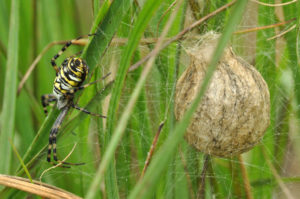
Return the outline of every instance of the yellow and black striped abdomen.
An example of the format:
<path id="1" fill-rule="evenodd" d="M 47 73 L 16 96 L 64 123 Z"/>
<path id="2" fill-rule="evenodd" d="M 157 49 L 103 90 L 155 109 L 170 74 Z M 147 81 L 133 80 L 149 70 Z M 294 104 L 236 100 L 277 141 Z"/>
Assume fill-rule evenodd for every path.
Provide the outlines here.
<path id="1" fill-rule="evenodd" d="M 78 58 L 67 58 L 63 63 L 59 69 L 58 73 L 56 74 L 56 78 L 55 78 L 53 91 L 54 95 L 56 95 L 57 99 L 64 97 L 67 95 L 72 95 L 73 92 L 69 92 L 72 90 L 77 87 L 81 86 L 81 85 L 84 81 L 85 80 L 88 73 L 88 68 L 86 64 L 82 59 Z"/>

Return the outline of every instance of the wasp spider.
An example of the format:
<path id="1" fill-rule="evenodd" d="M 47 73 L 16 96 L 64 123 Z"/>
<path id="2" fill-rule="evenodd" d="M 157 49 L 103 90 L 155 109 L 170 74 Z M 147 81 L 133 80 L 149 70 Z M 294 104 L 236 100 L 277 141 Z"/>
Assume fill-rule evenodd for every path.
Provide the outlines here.
<path id="1" fill-rule="evenodd" d="M 88 74 L 88 67 L 86 63 L 83 59 L 74 56 L 66 58 L 63 62 L 60 67 L 57 66 L 55 61 L 73 42 L 82 38 L 83 37 L 78 38 L 73 40 L 68 41 L 62 48 L 51 60 L 51 64 L 56 72 L 56 77 L 54 81 L 53 92 L 52 94 L 47 94 L 42 96 L 41 99 L 45 114 L 47 115 L 47 107 L 50 102 L 57 102 L 57 108 L 61 111 L 59 115 L 53 125 L 50 132 L 48 149 L 47 160 L 49 162 L 52 164 L 56 164 L 56 162 L 64 164 L 75 165 L 79 165 L 83 163 L 76 164 L 74 163 L 69 163 L 60 161 L 57 157 L 56 144 L 56 137 L 64 118 L 66 117 L 67 113 L 70 108 L 74 108 L 89 114 L 100 117 L 105 118 L 105 116 L 100 115 L 92 113 L 86 110 L 75 105 L 73 101 L 74 95 L 76 91 L 83 89 L 99 81 L 99 80 L 83 85 L 82 84 L 86 78 Z M 53 156 L 54 162 L 51 161 L 51 154 L 53 150 Z M 100 79 L 102 80 L 110 74 L 108 74 Z"/>

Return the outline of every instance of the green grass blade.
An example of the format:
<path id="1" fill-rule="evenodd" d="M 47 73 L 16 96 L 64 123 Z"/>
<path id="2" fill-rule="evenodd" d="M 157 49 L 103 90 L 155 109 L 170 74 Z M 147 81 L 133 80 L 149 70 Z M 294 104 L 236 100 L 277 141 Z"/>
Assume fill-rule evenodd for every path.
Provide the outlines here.
<path id="1" fill-rule="evenodd" d="M 223 50 L 230 39 L 231 35 L 235 29 L 243 14 L 243 11 L 246 5 L 247 1 L 245 0 L 241 0 L 236 3 L 236 5 L 229 22 L 225 27 L 224 31 L 220 39 L 211 62 L 209 65 L 205 78 L 202 85 L 201 89 L 193 102 L 190 107 L 184 115 L 182 119 L 176 126 L 174 132 L 170 138 L 166 141 L 153 160 L 148 169 L 144 177 L 136 186 L 128 197 L 132 199 L 137 198 L 149 198 L 152 194 L 159 178 L 166 167 L 176 149 L 177 145 L 181 141 L 185 131 L 193 114 L 201 100 L 209 83 L 210 78 L 211 78 L 219 60 L 222 54 Z"/>
<path id="2" fill-rule="evenodd" d="M 9 18 L 9 13 L 8 11 L 9 9 L 6 1 L 0 1 L 0 11 L 1 15 L 0 20 L 0 28 L 3 30 L 7 30 L 9 26 L 8 21 L 9 20 L 5 20 Z M 7 46 L 8 32 L 9 31 L 1 31 L 0 36 L 1 44 L 4 50 Z"/>
<path id="3" fill-rule="evenodd" d="M 116 115 L 118 108 L 119 102 L 127 71 L 130 65 L 131 59 L 140 39 L 141 38 L 148 23 L 155 11 L 158 7 L 160 5 L 161 1 L 150 0 L 146 2 L 138 16 L 137 20 L 130 34 L 129 39 L 121 57 L 120 66 L 117 73 L 116 78 L 115 84 L 112 92 L 112 96 L 110 100 L 110 106 L 107 119 L 107 130 L 105 134 L 104 143 L 104 150 L 105 150 L 110 140 L 114 127 L 113 127 L 116 121 Z M 106 180 L 106 187 L 110 188 L 116 186 L 116 177 L 115 164 L 111 163 L 108 167 L 108 171 L 107 172 L 105 182 Z M 108 192 L 108 198 L 115 198 L 118 190 L 112 190 Z M 123 6 L 128 6 L 129 2 L 127 0 Z M 90 188 L 89 197 L 93 192 Z M 119 3 L 118 7 L 123 7 Z"/>
<path id="4" fill-rule="evenodd" d="M 36 160 L 34 158 L 38 156 L 40 151 L 48 144 L 48 139 L 50 130 L 53 124 L 59 113 L 59 110 L 55 107 L 49 114 L 49 115 L 44 122 L 41 127 L 31 144 L 27 150 L 25 154 L 22 158 L 27 167 L 29 167 L 28 163 L 32 163 Z M 17 170 L 18 175 L 20 175 L 25 171 L 21 170 L 21 164 Z M 46 156 L 45 159 L 46 161 Z"/>
<path id="5" fill-rule="evenodd" d="M 257 68 L 268 84 L 271 100 L 271 123 L 263 139 L 254 148 L 243 155 L 243 164 L 236 158 L 226 158 L 212 157 L 207 167 L 204 190 L 200 191 L 205 154 L 196 150 L 183 139 L 184 129 L 188 123 L 188 119 L 179 124 L 174 117 L 174 90 L 178 76 L 188 65 L 189 57 L 185 50 L 190 48 L 201 38 L 201 34 L 211 30 L 221 33 L 228 30 L 227 23 L 236 24 L 232 17 L 233 8 L 228 7 L 228 2 L 241 4 L 240 0 L 197 1 L 198 9 L 191 9 L 195 0 L 181 1 L 187 4 L 187 10 L 181 5 L 163 43 L 167 42 L 163 49 L 156 56 L 154 64 L 144 84 L 138 83 L 146 64 L 128 73 L 128 67 L 148 55 L 154 48 L 163 30 L 180 1 L 172 0 L 75 0 L 48 0 L 27 2 L 16 0 L 2 0 L 0 5 L 0 156 L 2 161 L 0 169 L 7 166 L 9 174 L 25 177 L 31 175 L 33 179 L 38 179 L 42 172 L 52 166 L 46 160 L 47 148 L 50 130 L 60 111 L 55 107 L 48 107 L 49 113 L 48 118 L 44 115 L 40 100 L 40 95 L 52 92 L 55 73 L 50 63 L 51 58 L 61 49 L 62 45 L 56 45 L 43 55 L 19 96 L 14 95 L 14 83 L 25 74 L 34 58 L 48 44 L 55 41 L 73 39 L 79 36 L 97 32 L 97 35 L 89 37 L 90 42 L 84 47 L 73 45 L 58 58 L 57 65 L 61 64 L 64 59 L 84 49 L 83 57 L 87 62 L 90 69 L 88 78 L 85 83 L 99 79 L 108 72 L 113 72 L 106 80 L 75 93 L 75 103 L 93 113 L 101 113 L 109 118 L 100 118 L 72 109 L 61 126 L 57 139 L 58 158 L 63 159 L 69 154 L 68 162 L 85 162 L 85 165 L 68 168 L 56 168 L 46 172 L 41 180 L 82 197 L 86 196 L 94 181 L 103 181 L 94 188 L 94 198 L 173 198 L 244 198 L 251 195 L 255 198 L 269 198 L 273 195 L 280 196 L 286 185 L 288 189 L 299 181 L 299 177 L 283 178 L 283 175 L 293 176 L 297 173 L 290 167 L 295 163 L 300 152 L 298 130 L 300 91 L 297 85 L 300 80 L 300 21 L 299 17 L 300 1 L 283 0 L 282 5 L 275 7 L 250 2 L 244 11 L 240 8 L 244 15 L 237 29 L 252 31 L 232 35 L 230 44 L 236 53 Z M 149 166 L 143 178 L 140 176 L 155 133 L 162 120 L 164 125 Z M 167 40 L 198 19 L 214 16 L 171 44 Z M 0 198 L 26 198 L 27 194 L 17 189 L 0 187 Z M 18 31 L 12 30 L 12 21 L 16 15 L 15 9 L 19 9 Z M 248 177 L 252 188 L 246 190 L 243 183 Z M 23 159 L 24 163 L 13 154 L 14 146 Z M 228 8 L 220 12 L 212 12 L 223 6 Z M 71 149 L 74 143 L 78 143 L 76 149 L 70 154 Z M 223 36 L 223 43 L 228 41 L 229 36 Z M 276 4 L 276 0 L 269 0 L 268 4 Z M 266 165 L 265 156 L 271 160 Z M 7 79 L 14 80 L 12 85 Z M 7 143 L 12 140 L 12 147 Z M 198 13 L 196 17 L 191 12 Z"/>
<path id="6" fill-rule="evenodd" d="M 124 3 L 124 0 L 115 0 L 109 8 L 109 9 L 103 20 L 98 28 L 96 32 L 96 34 L 90 43 L 84 50 L 82 54 L 82 56 L 86 61 L 90 69 L 90 71 L 93 71 L 96 66 L 99 62 L 109 45 L 122 20 L 123 17 L 129 8 L 130 4 L 129 2 Z M 106 9 L 108 5 L 104 4 L 102 8 L 100 10 L 99 8 L 99 13 Z M 103 18 L 102 14 L 97 14 L 101 15 L 101 18 Z M 97 19 L 95 20 L 99 20 L 101 19 Z"/>
<path id="7" fill-rule="evenodd" d="M 283 7 L 284 12 L 284 16 L 286 20 L 294 18 L 298 19 L 297 20 L 297 28 L 295 28 L 291 31 L 285 34 L 285 38 L 287 43 L 287 47 L 289 59 L 289 66 L 292 70 L 294 74 L 294 78 L 295 82 L 299 82 L 300 80 L 299 62 L 297 54 L 298 54 L 297 50 L 299 50 L 297 46 L 298 45 L 299 47 L 299 38 L 296 37 L 300 34 L 297 35 L 297 31 L 299 32 L 299 26 L 300 22 L 299 13 L 298 15 L 300 8 L 300 2 L 298 1 L 299 2 L 286 6 Z M 300 90 L 298 86 L 295 87 L 295 91 L 296 97 L 298 102 L 300 102 Z M 298 109 L 298 119 L 300 116 L 300 109 Z"/>
<path id="8" fill-rule="evenodd" d="M 9 32 L 8 47 L 7 61 L 6 68 L 5 83 L 4 98 L 2 110 L 2 119 L 0 141 L 0 151 L 1 155 L 0 172 L 6 174 L 10 173 L 11 165 L 11 160 L 12 150 L 8 140 L 13 138 L 14 132 L 15 113 L 16 101 L 17 77 L 18 66 L 19 38 L 19 23 L 20 1 L 16 0 L 13 0 L 11 6 L 11 11 Z"/>
<path id="9" fill-rule="evenodd" d="M 59 113 L 58 109 L 54 108 L 53 111 L 51 111 L 43 124 L 40 129 L 31 145 L 28 149 L 26 153 L 23 158 L 23 160 L 27 167 L 29 166 L 37 160 L 36 158 L 39 156 L 43 149 L 47 146 L 48 142 L 48 135 L 53 124 L 55 120 Z M 60 136 L 70 132 L 76 128 L 80 122 L 84 120 L 87 116 L 87 114 L 81 112 L 77 115 L 64 126 L 60 131 L 64 133 L 58 135 L 58 140 Z M 103 100 L 103 98 L 107 96 L 111 90 L 112 86 L 112 83 L 109 83 L 102 91 L 97 93 L 88 104 L 85 108 L 93 111 L 97 106 L 99 101 Z M 18 169 L 18 175 L 22 175 L 24 171 L 22 171 L 20 166 Z"/>
<path id="10" fill-rule="evenodd" d="M 144 88 L 140 95 L 130 120 L 130 127 L 132 132 L 137 132 L 135 133 L 130 133 L 133 137 L 135 145 L 135 149 L 137 153 L 138 167 L 140 171 L 142 171 L 146 157 L 150 147 L 150 143 L 147 141 L 152 138 L 151 137 L 150 118 L 150 114 L 147 106 L 148 104 L 148 100 L 146 94 L 146 89 Z M 130 76 L 133 79 L 132 82 L 135 85 L 138 79 L 138 78 L 141 74 L 142 68 L 140 68 L 135 71 L 134 70 Z M 140 56 L 135 55 L 135 58 Z M 134 89 L 133 87 L 131 91 Z"/>
<path id="11" fill-rule="evenodd" d="M 93 97 L 85 108 L 86 109 L 92 111 L 94 111 L 99 104 L 99 101 L 101 101 L 111 92 L 112 88 L 113 82 L 111 82 L 107 84 L 104 89 L 99 92 Z M 78 125 L 78 123 L 79 123 L 89 116 L 86 113 L 82 112 L 81 112 L 69 121 L 67 123 L 62 129 L 61 131 L 65 133 L 68 133 L 74 130 Z"/>
<path id="12" fill-rule="evenodd" d="M 276 41 L 272 40 L 268 41 L 267 39 L 275 35 L 276 34 L 274 29 L 265 29 L 257 32 L 256 55 L 255 59 L 256 67 L 261 73 L 268 85 L 270 93 L 271 107 L 273 107 L 276 103 L 277 97 L 275 93 L 277 88 L 277 77 L 276 79 L 277 72 L 275 58 L 276 60 Z M 265 162 L 265 158 L 264 158 L 260 148 L 256 147 L 251 151 L 251 164 L 257 165 L 260 169 L 253 168 L 249 168 L 249 176 L 250 180 L 253 180 L 264 177 L 264 178 L 268 178 L 272 175 L 270 171 Z M 275 14 L 276 16 L 274 7 L 270 7 L 262 5 L 259 5 L 258 10 L 259 14 L 258 17 L 258 26 L 263 26 L 275 23 L 276 21 Z M 275 126 L 279 126 L 275 122 L 275 108 L 271 108 L 271 122 L 270 126 L 265 135 L 263 139 L 263 144 L 267 147 L 270 154 L 274 154 L 274 149 L 278 146 L 274 145 L 275 131 L 274 133 Z M 273 186 L 265 186 L 263 187 L 257 187 L 253 193 L 254 197 L 259 197 L 264 194 L 266 198 L 271 197 Z M 268 3 L 275 3 L 275 1 L 271 1 Z"/>
<path id="13" fill-rule="evenodd" d="M 9 139 L 10 144 L 12 147 L 14 152 L 23 168 L 23 169 L 25 172 L 27 176 L 30 181 L 31 182 L 32 182 L 32 178 L 29 172 L 22 159 L 20 155 L 12 141 Z"/>
<path id="14" fill-rule="evenodd" d="M 180 60 L 181 46 L 181 42 L 179 41 L 171 44 L 165 49 L 159 55 L 156 62 L 156 66 L 159 72 L 160 82 L 156 84 L 159 85 L 159 89 L 160 97 L 158 100 L 160 103 L 160 110 L 159 121 L 156 121 L 157 125 L 160 121 L 166 121 L 159 139 L 159 142 L 157 148 L 163 143 L 168 135 L 173 133 L 174 125 L 175 127 L 174 106 L 173 96 L 174 97 L 176 83 Z M 178 175 L 176 169 L 178 169 L 177 164 L 178 158 L 174 156 L 168 167 L 169 169 L 161 180 L 160 191 L 157 190 L 156 197 L 173 198 L 178 194 L 175 194 L 181 190 L 176 188 L 179 183 L 183 179 L 182 176 Z M 168 34 L 168 37 L 172 37 L 176 35 L 181 30 L 184 28 L 184 24 L 186 12 L 187 2 L 183 2 L 179 12 L 176 17 Z M 175 6 L 173 1 L 169 1 L 167 5 L 166 3 L 163 8 L 161 8 L 162 15 L 165 15 L 159 25 L 163 28 L 164 24 L 168 19 L 170 13 L 166 14 L 166 10 L 170 9 L 170 5 Z"/>
<path id="15" fill-rule="evenodd" d="M 97 36 L 91 42 L 86 51 L 83 52 L 83 57 L 87 56 L 86 59 L 91 71 L 96 66 L 107 47 L 120 24 L 122 19 L 127 12 L 131 4 L 130 2 L 123 0 L 115 0 L 111 5 L 105 17 L 103 22 L 101 23 L 101 27 L 96 31 Z M 106 176 L 113 176 L 108 178 L 106 182 L 108 198 L 118 198 L 118 192 L 115 175 L 115 170 Z M 114 166 L 110 169 L 114 170 Z"/>
<path id="16" fill-rule="evenodd" d="M 144 70 L 140 78 L 135 89 L 132 94 L 130 99 L 124 111 L 116 129 L 108 145 L 100 165 L 98 168 L 96 175 L 86 197 L 87 198 L 93 198 L 96 190 L 104 177 L 104 172 L 106 177 L 111 176 L 112 172 L 116 172 L 112 168 L 114 165 L 113 161 L 114 159 L 114 154 L 118 144 L 124 132 L 127 123 L 134 105 L 145 82 L 146 77 L 150 70 L 153 63 L 152 61 Z M 123 70 L 126 72 L 129 67 L 131 57 L 140 39 L 147 24 L 155 10 L 161 2 L 157 3 L 157 1 L 147 1 L 140 13 L 133 29 L 130 35 L 128 45 L 124 52 L 124 55 L 128 55 L 122 57 L 120 70 L 118 72 Z M 121 75 L 125 78 L 125 73 L 118 73 L 116 83 L 119 81 L 119 87 L 119 91 L 115 91 L 120 94 L 122 89 L 122 85 L 120 82 L 122 80 Z M 108 125 L 108 131 L 112 130 L 112 124 L 107 124 L 111 126 L 110 128 Z M 114 107 L 117 108 L 116 104 L 113 103 Z M 112 115 L 111 110 L 108 116 Z M 110 116 L 107 121 L 110 121 Z M 118 101 L 120 99 L 114 99 Z M 115 180 L 114 178 L 109 180 Z M 112 109 L 110 106 L 110 110 Z M 133 47 L 134 49 L 130 48 Z M 109 132 L 105 133 L 108 134 Z"/>
<path id="17" fill-rule="evenodd" d="M 121 94 L 122 87 L 123 87 L 128 68 L 129 68 L 132 56 L 137 46 L 140 39 L 141 38 L 148 23 L 155 11 L 161 3 L 162 1 L 149 0 L 145 4 L 142 10 L 139 14 L 138 18 L 131 33 L 126 47 L 123 52 L 120 63 L 120 67 L 117 74 L 116 78 L 115 85 L 112 92 L 112 97 L 110 103 L 110 107 L 108 115 L 108 121 L 110 121 L 108 124 L 108 134 L 113 130 L 112 127 L 115 122 L 115 118 Z"/>
<path id="18" fill-rule="evenodd" d="M 103 4 L 99 10 L 98 7 L 99 2 L 98 0 L 94 0 L 94 11 L 98 11 L 96 17 L 95 15 L 95 19 L 91 30 L 91 33 L 94 33 L 96 31 L 99 24 L 102 20 L 106 14 L 110 7 L 112 2 L 111 0 L 106 0 Z"/>
<path id="19" fill-rule="evenodd" d="M 95 36 L 93 40 L 89 45 L 93 47 L 87 47 L 87 57 L 91 60 L 94 58 L 98 62 L 102 54 L 109 44 L 110 41 L 107 36 L 111 31 L 110 35 L 114 34 L 111 32 L 115 32 L 118 26 L 116 21 L 110 25 L 109 25 L 111 21 L 110 22 L 110 17 L 106 17 L 101 25 L 101 29 L 102 33 Z M 48 135 L 50 131 L 52 125 L 59 113 L 59 111 L 55 108 L 54 107 L 54 111 L 51 112 L 44 123 L 40 129 L 38 133 L 28 150 L 23 158 L 24 162 L 27 163 L 31 160 L 32 157 L 35 157 L 36 153 L 38 153 L 47 143 L 48 139 Z M 92 70 L 96 65 L 96 62 L 89 62 L 89 66 Z M 104 34 L 106 35 L 106 40 L 102 40 L 104 35 L 101 34 Z M 97 46 L 102 46 L 102 48 L 97 48 Z M 93 52 L 97 51 L 98 54 L 94 53 L 90 53 Z M 109 20 L 109 22 L 106 22 L 106 20 Z M 110 39 L 113 37 L 111 35 Z M 79 123 L 75 124 L 77 126 L 78 124 Z"/>

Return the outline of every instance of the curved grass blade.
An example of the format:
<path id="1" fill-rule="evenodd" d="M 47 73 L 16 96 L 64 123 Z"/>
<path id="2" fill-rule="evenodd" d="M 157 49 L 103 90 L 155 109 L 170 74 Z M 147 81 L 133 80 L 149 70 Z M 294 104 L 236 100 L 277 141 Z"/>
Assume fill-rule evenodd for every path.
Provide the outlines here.
<path id="1" fill-rule="evenodd" d="M 32 178 L 29 172 L 22 159 L 18 151 L 12 141 L 9 139 L 9 141 L 12 147 L 14 152 L 23 168 L 27 176 L 30 181 L 31 182 L 32 182 Z"/>
<path id="2" fill-rule="evenodd" d="M 242 16 L 247 0 L 241 0 L 236 3 L 235 8 L 233 12 L 229 22 L 225 27 L 224 31 L 220 39 L 211 61 L 207 70 L 207 72 L 201 88 L 199 92 L 194 101 L 184 115 L 181 121 L 177 124 L 173 133 L 166 141 L 153 160 L 148 169 L 144 177 L 136 186 L 132 191 L 129 197 L 130 199 L 139 198 L 150 198 L 155 191 L 155 188 L 158 181 L 173 155 L 178 145 L 182 139 L 185 131 L 193 114 L 201 100 L 217 65 L 217 63 L 220 58 L 225 47 Z"/>
<path id="3" fill-rule="evenodd" d="M 113 34 L 112 32 L 116 31 L 118 27 L 117 25 L 122 20 L 115 18 L 113 22 L 110 17 L 105 17 L 102 23 L 99 28 L 99 32 L 102 34 L 96 34 L 90 44 L 92 47 L 87 46 L 85 49 L 87 49 L 86 58 L 90 60 L 99 60 L 112 39 Z M 48 135 L 50 131 L 52 125 L 59 113 L 58 109 L 54 108 L 44 122 L 34 140 L 29 148 L 23 158 L 24 163 L 33 162 L 33 158 L 37 156 L 41 151 L 47 143 L 48 139 Z M 92 69 L 96 66 L 97 62 L 91 61 L 88 66 Z M 21 166 L 17 170 L 20 175 Z M 109 11 L 108 14 L 109 15 L 114 11 Z M 112 35 L 111 36 L 109 41 L 108 35 Z M 97 48 L 97 46 L 102 46 L 102 48 Z M 76 126 L 80 123 L 78 122 L 74 125 Z M 104 40 L 103 37 L 105 34 L 106 38 Z"/>
<path id="4" fill-rule="evenodd" d="M 97 30 L 94 26 L 91 31 L 96 31 L 94 38 L 90 42 L 83 51 L 82 56 L 86 61 L 91 71 L 93 71 L 108 47 L 117 29 L 121 23 L 123 17 L 129 8 L 131 4 L 127 1 L 121 0 L 114 0 L 110 6 L 110 1 L 104 4 L 102 8 L 100 8 L 97 16 L 96 21 L 103 19 L 100 23 L 100 25 Z M 107 12 L 104 18 L 102 13 L 99 13 L 105 11 Z"/>
<path id="5" fill-rule="evenodd" d="M 110 7 L 112 2 L 111 0 L 106 0 L 103 4 L 99 10 L 97 7 L 97 6 L 99 3 L 99 1 L 95 0 L 94 3 L 94 9 L 95 11 L 98 10 L 97 15 L 96 17 L 95 15 L 95 20 L 92 27 L 91 32 L 92 33 L 96 31 L 99 23 L 100 23 L 106 14 Z"/>
<path id="6" fill-rule="evenodd" d="M 55 120 L 55 119 L 59 113 L 59 109 L 58 111 L 56 108 L 51 111 L 43 124 L 34 140 L 26 153 L 23 158 L 23 160 L 30 171 L 30 169 L 42 152 L 45 150 L 48 143 L 48 134 Z M 110 93 L 112 86 L 113 82 L 109 82 L 106 87 L 95 95 L 85 108 L 89 110 L 92 110 L 96 108 L 96 106 L 100 103 L 98 102 L 102 100 Z M 77 127 L 80 122 L 81 121 L 85 119 L 88 115 L 82 112 L 81 112 L 77 115 L 64 126 L 61 130 L 62 133 L 58 135 L 58 138 L 63 135 L 72 131 Z M 25 170 L 21 170 L 21 166 L 20 166 L 17 171 L 17 175 L 23 175 L 24 171 Z M 46 136 L 41 136 L 44 135 Z"/>
<path id="7" fill-rule="evenodd" d="M 95 193 L 99 185 L 103 179 L 107 175 L 106 171 L 113 165 L 114 154 L 119 143 L 125 131 L 127 123 L 137 99 L 145 83 L 147 77 L 153 65 L 155 58 L 159 52 L 162 42 L 166 35 L 178 11 L 179 6 L 177 6 L 175 11 L 170 18 L 166 26 L 165 27 L 163 32 L 158 40 L 157 44 L 155 47 L 153 57 L 151 57 L 144 68 L 142 73 L 132 94 L 124 110 L 117 127 L 109 143 L 108 144 L 101 163 L 98 168 L 96 175 L 88 192 L 86 198 L 90 199 L 94 198 Z M 147 2 L 141 12 L 141 17 L 138 17 L 137 24 L 139 25 L 140 20 L 144 19 L 143 17 L 144 12 L 148 11 L 149 7 L 147 6 L 152 6 L 154 2 L 148 1 Z M 140 26 L 136 26 L 135 26 L 132 33 L 140 32 L 134 29 Z M 179 2 L 178 5 L 182 5 Z M 136 34 L 132 34 L 130 35 L 132 36 Z M 144 27 L 146 26 L 144 23 Z M 125 50 L 125 54 L 127 53 Z"/>
<path id="8" fill-rule="evenodd" d="M 113 81 L 111 82 L 109 82 L 105 87 L 92 98 L 86 107 L 84 107 L 84 108 L 93 112 L 99 104 L 99 101 L 101 101 L 110 93 L 112 89 Z M 67 124 L 62 127 L 61 132 L 62 130 L 63 134 L 71 132 L 75 129 L 80 121 L 83 121 L 89 115 L 85 114 L 87 113 L 81 112 L 80 113 L 70 120 Z"/>
<path id="9" fill-rule="evenodd" d="M 44 122 L 41 127 L 34 139 L 29 147 L 27 151 L 23 157 L 23 161 L 29 170 L 30 170 L 31 163 L 33 163 L 35 159 L 33 158 L 35 157 L 39 156 L 38 155 L 44 147 L 45 146 L 48 144 L 48 138 L 50 130 L 55 120 L 59 113 L 59 110 L 55 107 L 49 114 L 49 115 Z M 21 165 L 20 165 L 17 170 L 18 175 L 20 175 L 24 172 L 23 168 L 21 171 Z M 46 162 L 46 157 L 45 160 Z"/>
<path id="10" fill-rule="evenodd" d="M 139 15 L 132 31 L 131 31 L 129 39 L 126 47 L 123 52 L 120 63 L 120 66 L 117 73 L 116 78 L 115 84 L 112 92 L 112 96 L 110 102 L 108 115 L 107 120 L 107 132 L 105 133 L 104 146 L 104 150 L 105 150 L 111 137 L 113 131 L 113 127 L 116 121 L 116 115 L 122 90 L 127 72 L 130 65 L 131 59 L 140 39 L 141 38 L 148 23 L 158 7 L 162 1 L 150 0 L 145 3 L 142 10 Z M 108 166 L 108 170 L 106 174 L 106 178 L 105 180 L 107 188 L 116 187 L 116 175 L 115 166 L 113 162 L 112 164 Z M 111 6 L 112 7 L 116 7 L 120 9 L 128 8 L 132 1 L 128 2 L 129 1 L 120 1 L 118 4 L 115 0 Z M 108 198 L 114 198 L 118 197 L 117 190 L 107 190 Z M 116 12 L 111 14 L 114 15 L 119 12 Z"/>
<path id="11" fill-rule="evenodd" d="M 108 127 L 108 137 L 110 137 L 112 130 L 113 132 L 113 127 L 112 127 L 115 122 L 115 118 L 121 94 L 121 91 L 124 84 L 126 74 L 130 65 L 131 59 L 135 50 L 138 45 L 139 41 L 142 36 L 147 25 L 149 21 L 158 7 L 163 1 L 148 0 L 145 4 L 143 8 L 139 14 L 138 18 L 131 33 L 126 47 L 123 52 L 120 63 L 120 67 L 117 73 L 115 84 L 112 93 L 112 97 L 110 103 L 110 108 L 108 114 Z"/>
<path id="12" fill-rule="evenodd" d="M 279 98 L 280 94 L 276 94 L 278 91 L 278 68 L 276 65 L 277 49 L 275 40 L 266 40 L 271 37 L 276 33 L 275 29 L 265 29 L 257 32 L 256 37 L 256 48 L 255 57 L 256 67 L 262 75 L 268 85 L 270 96 L 271 102 L 270 125 L 263 139 L 263 145 L 267 147 L 270 153 L 273 154 L 277 147 L 279 146 L 279 150 L 283 149 L 281 145 L 276 144 L 276 139 L 283 134 L 277 134 L 275 131 L 278 126 L 279 126 L 276 122 L 276 110 L 278 110 L 278 107 L 274 108 L 276 105 Z M 268 178 L 272 176 L 272 173 L 266 165 L 266 161 L 260 148 L 257 147 L 252 150 L 250 162 L 258 167 L 264 169 L 257 169 L 249 167 L 248 169 L 250 181 L 259 178 Z M 271 24 L 276 22 L 276 12 L 274 8 L 262 5 L 259 5 L 258 8 L 258 26 L 263 26 Z M 267 198 L 272 197 L 272 191 L 274 187 L 270 186 L 266 186 L 262 187 L 256 187 L 255 191 L 253 192 L 254 198 L 259 197 L 263 195 Z M 275 0 L 268 2 L 270 3 L 275 3 Z M 269 17 L 263 17 L 267 15 Z"/>
<path id="13" fill-rule="evenodd" d="M 110 8 L 107 12 L 107 14 L 104 19 L 97 31 L 95 36 L 88 47 L 87 47 L 82 56 L 85 57 L 91 71 L 92 71 L 99 62 L 100 59 L 104 53 L 106 49 L 110 43 L 113 37 L 123 18 L 127 12 L 131 5 L 132 0 L 129 2 L 125 0 L 114 0 L 110 7 Z M 118 190 L 116 181 L 115 170 L 113 166 L 112 166 L 110 171 L 107 176 L 106 185 L 107 190 L 106 190 L 108 198 L 119 198 L 118 194 Z"/>

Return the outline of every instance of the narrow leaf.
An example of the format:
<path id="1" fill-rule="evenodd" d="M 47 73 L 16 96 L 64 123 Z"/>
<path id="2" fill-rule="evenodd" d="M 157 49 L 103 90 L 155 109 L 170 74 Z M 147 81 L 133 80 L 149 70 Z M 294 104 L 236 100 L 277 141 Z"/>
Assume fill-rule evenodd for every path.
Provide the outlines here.
<path id="1" fill-rule="evenodd" d="M 166 141 L 153 160 L 148 169 L 144 177 L 136 186 L 131 193 L 129 197 L 130 199 L 139 198 L 147 198 L 151 197 L 153 193 L 158 181 L 169 162 L 178 145 L 183 138 L 185 131 L 188 126 L 193 114 L 201 100 L 203 96 L 216 67 L 219 60 L 225 47 L 242 16 L 247 0 L 241 0 L 237 2 L 237 3 L 231 17 L 230 23 L 226 25 L 223 33 L 220 39 L 208 68 L 201 88 L 199 92 L 194 101 L 184 115 L 182 119 L 175 127 L 174 133 Z"/>
<path id="2" fill-rule="evenodd" d="M 1 160 L 0 167 L 0 173 L 4 173 L 6 174 L 10 173 L 11 165 L 11 161 L 12 149 L 9 143 L 9 139 L 12 139 L 14 134 L 15 113 L 16 101 L 17 77 L 18 66 L 19 36 L 19 8 L 20 0 L 12 0 L 11 7 L 10 26 L 9 30 L 8 49 L 6 69 L 4 98 L 2 110 L 1 130 L 0 141 Z"/>

